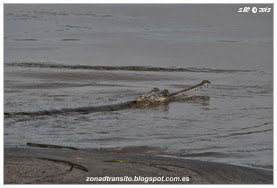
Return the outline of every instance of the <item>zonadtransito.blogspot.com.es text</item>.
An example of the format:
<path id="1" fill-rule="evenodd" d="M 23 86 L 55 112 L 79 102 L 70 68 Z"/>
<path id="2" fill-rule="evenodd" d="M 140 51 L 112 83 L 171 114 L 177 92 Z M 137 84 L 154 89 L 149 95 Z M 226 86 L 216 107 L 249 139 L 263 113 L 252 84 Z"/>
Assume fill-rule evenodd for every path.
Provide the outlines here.
<path id="1" fill-rule="evenodd" d="M 127 176 L 115 177 L 109 176 L 106 176 L 102 177 L 86 177 L 86 181 L 89 182 L 127 182 L 142 182 L 146 183 L 165 182 L 188 182 L 190 181 L 190 177 L 189 176 L 185 177 L 166 177 L 162 176 L 156 177 L 151 177 L 137 176 L 131 177 Z"/>

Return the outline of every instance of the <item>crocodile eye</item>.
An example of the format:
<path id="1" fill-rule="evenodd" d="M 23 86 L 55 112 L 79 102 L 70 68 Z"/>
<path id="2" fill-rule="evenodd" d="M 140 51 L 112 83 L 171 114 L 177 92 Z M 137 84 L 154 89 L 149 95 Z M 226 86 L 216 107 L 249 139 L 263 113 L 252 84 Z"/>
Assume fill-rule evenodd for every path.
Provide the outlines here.
<path id="1" fill-rule="evenodd" d="M 201 84 L 205 86 L 209 86 L 210 84 L 211 83 L 207 80 L 203 80 Z"/>
<path id="2" fill-rule="evenodd" d="M 160 91 L 159 88 L 156 87 L 154 88 L 149 92 L 159 92 Z"/>

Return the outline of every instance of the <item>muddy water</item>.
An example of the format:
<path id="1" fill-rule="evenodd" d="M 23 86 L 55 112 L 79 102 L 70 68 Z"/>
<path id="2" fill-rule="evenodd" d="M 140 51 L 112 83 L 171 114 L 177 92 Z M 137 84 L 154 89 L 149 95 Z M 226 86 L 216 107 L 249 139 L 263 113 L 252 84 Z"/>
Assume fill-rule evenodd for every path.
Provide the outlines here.
<path id="1" fill-rule="evenodd" d="M 272 14 L 237 14 L 238 5 L 216 5 L 212 6 L 196 5 L 172 6 L 116 5 L 5 5 L 5 25 L 4 106 L 5 112 L 33 112 L 55 109 L 89 107 L 117 104 L 132 100 L 137 96 L 156 87 L 174 92 L 197 84 L 203 80 L 209 80 L 212 85 L 189 95 L 206 96 L 206 100 L 194 100 L 183 102 L 173 102 L 169 104 L 148 108 L 141 108 L 85 113 L 53 114 L 45 116 L 20 116 L 4 118 L 4 142 L 6 147 L 25 146 L 27 142 L 55 144 L 83 148 L 108 148 L 118 150 L 136 151 L 158 155 L 167 155 L 266 168 L 272 168 L 273 142 L 273 127 Z M 172 15 L 165 16 L 164 11 L 172 12 Z"/>

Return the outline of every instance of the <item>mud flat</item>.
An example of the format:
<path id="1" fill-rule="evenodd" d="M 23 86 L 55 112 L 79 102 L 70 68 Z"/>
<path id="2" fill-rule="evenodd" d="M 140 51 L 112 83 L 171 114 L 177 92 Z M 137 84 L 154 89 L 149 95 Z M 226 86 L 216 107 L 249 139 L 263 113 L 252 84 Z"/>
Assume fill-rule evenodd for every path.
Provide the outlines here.
<path id="1" fill-rule="evenodd" d="M 116 183 L 125 184 L 163 183 L 182 184 L 273 184 L 273 172 L 270 170 L 265 170 L 232 165 L 219 163 L 198 161 L 171 157 L 155 156 L 130 152 L 116 152 L 97 150 L 72 150 L 64 148 L 5 148 L 4 153 L 4 184 L 93 184 L 107 183 L 110 184 Z M 158 181 L 152 182 L 150 178 L 158 180 L 164 178 L 171 177 L 181 177 L 180 181 Z M 140 178 L 135 181 L 127 181 L 130 180 L 135 180 L 135 177 Z M 113 181 L 116 176 L 118 181 Z M 100 181 L 94 181 L 96 177 Z"/>

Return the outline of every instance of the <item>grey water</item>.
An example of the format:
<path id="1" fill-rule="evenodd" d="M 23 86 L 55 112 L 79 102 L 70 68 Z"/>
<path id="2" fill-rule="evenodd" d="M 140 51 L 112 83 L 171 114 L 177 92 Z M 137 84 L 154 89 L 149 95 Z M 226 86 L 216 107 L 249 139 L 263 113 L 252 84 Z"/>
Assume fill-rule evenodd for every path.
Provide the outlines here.
<path id="1" fill-rule="evenodd" d="M 4 112 L 35 112 L 45 110 L 72 108 L 117 104 L 129 101 L 155 87 L 175 92 L 207 80 L 211 82 L 210 86 L 194 92 L 189 95 L 208 96 L 208 100 L 202 101 L 176 102 L 154 107 L 87 113 L 74 113 L 44 116 L 17 116 L 4 119 L 4 147 L 25 147 L 27 142 L 62 145 L 88 149 L 107 149 L 136 151 L 149 154 L 178 156 L 186 158 L 273 169 L 273 10 L 270 4 L 248 5 L 252 7 L 271 7 L 271 13 L 239 13 L 238 9 L 247 5 L 238 4 L 220 5 L 215 4 L 205 5 L 186 4 L 182 5 L 94 5 L 30 4 L 26 5 L 14 4 L 4 4 Z"/>

